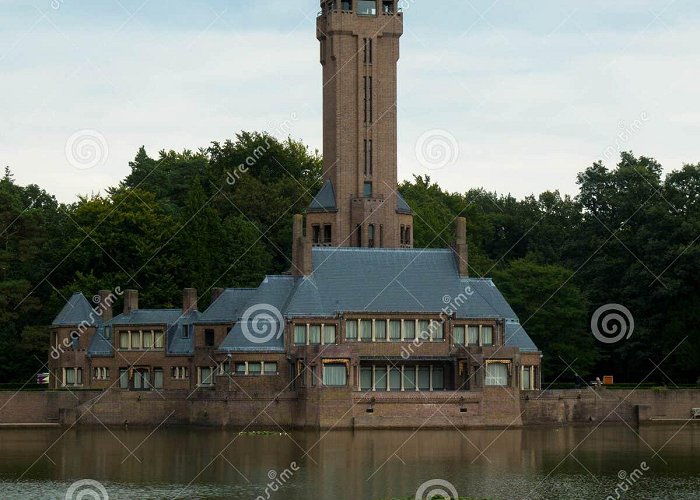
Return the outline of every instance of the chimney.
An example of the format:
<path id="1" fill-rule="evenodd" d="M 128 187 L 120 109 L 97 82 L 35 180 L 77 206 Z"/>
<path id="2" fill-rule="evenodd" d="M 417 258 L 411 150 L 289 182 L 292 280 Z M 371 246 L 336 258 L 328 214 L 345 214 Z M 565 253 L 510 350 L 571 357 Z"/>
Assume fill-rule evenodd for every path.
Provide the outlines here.
<path id="1" fill-rule="evenodd" d="M 299 214 L 294 216 L 293 233 L 293 245 L 292 268 L 292 274 L 295 276 L 309 276 L 312 272 L 312 247 L 310 242 L 304 235 L 304 216 Z"/>
<path id="2" fill-rule="evenodd" d="M 185 288 L 183 291 L 183 314 L 187 314 L 194 311 L 197 311 L 197 290 L 193 288 Z"/>
<path id="3" fill-rule="evenodd" d="M 133 289 L 125 291 L 124 302 L 124 314 L 127 315 L 131 314 L 132 311 L 138 310 L 138 291 Z"/>
<path id="4" fill-rule="evenodd" d="M 456 258 L 460 277 L 466 278 L 469 277 L 468 260 L 467 227 L 466 217 L 458 217 L 456 221 L 456 241 L 454 249 L 455 257 Z"/>
<path id="5" fill-rule="evenodd" d="M 212 303 L 222 296 L 225 290 L 224 288 L 214 288 L 212 291 Z"/>
<path id="6" fill-rule="evenodd" d="M 113 317 L 112 305 L 115 298 L 112 292 L 108 290 L 101 290 L 97 293 L 100 299 L 100 302 L 97 307 L 99 308 L 98 312 L 100 312 L 103 323 L 104 322 L 110 321 Z"/>

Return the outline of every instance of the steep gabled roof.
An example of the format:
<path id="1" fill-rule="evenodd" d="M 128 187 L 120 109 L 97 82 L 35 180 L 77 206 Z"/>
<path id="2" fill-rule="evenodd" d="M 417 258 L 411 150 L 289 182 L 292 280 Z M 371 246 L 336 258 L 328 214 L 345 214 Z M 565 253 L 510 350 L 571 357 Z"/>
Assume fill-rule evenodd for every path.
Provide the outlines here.
<path id="1" fill-rule="evenodd" d="M 411 214 L 413 213 L 410 207 L 403 197 L 398 191 L 397 194 L 397 206 L 396 211 L 399 213 L 407 214 Z"/>
<path id="2" fill-rule="evenodd" d="M 520 323 L 516 320 L 506 320 L 505 331 L 505 342 L 506 346 L 519 348 L 523 352 L 538 352 L 539 350 Z"/>
<path id="3" fill-rule="evenodd" d="M 77 326 L 84 322 L 88 323 L 92 326 L 98 326 L 102 324 L 101 317 L 94 311 L 92 306 L 82 293 L 76 292 L 71 297 L 61 311 L 54 320 L 52 324 L 53 327 L 64 327 Z"/>
<path id="4" fill-rule="evenodd" d="M 337 207 L 335 190 L 331 180 L 327 180 L 317 194 L 312 200 L 308 208 L 308 211 L 313 212 L 333 212 L 337 211 Z"/>

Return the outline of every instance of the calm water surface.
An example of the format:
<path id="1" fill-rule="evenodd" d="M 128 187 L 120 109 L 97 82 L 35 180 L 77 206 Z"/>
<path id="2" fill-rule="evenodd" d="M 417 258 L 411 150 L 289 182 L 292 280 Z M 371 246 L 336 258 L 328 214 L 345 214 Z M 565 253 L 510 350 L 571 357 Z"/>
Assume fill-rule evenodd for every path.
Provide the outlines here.
<path id="1" fill-rule="evenodd" d="M 243 499 L 268 498 L 265 485 L 296 462 L 298 468 L 276 493 L 268 490 L 269 498 L 284 500 L 413 498 L 422 482 L 438 478 L 451 482 L 461 496 L 479 498 L 584 499 L 612 497 L 622 471 L 630 474 L 644 461 L 649 468 L 631 487 L 625 498 L 644 499 L 700 499 L 700 425 L 694 423 L 681 428 L 682 424 L 635 428 L 625 426 L 538 428 L 522 430 L 430 431 L 293 432 L 287 435 L 240 435 L 232 431 L 174 428 L 153 430 L 73 429 L 64 434 L 63 429 L 23 430 L 0 429 L 0 499 L 64 499 L 72 482 L 91 478 L 103 484 L 110 499 L 151 499 L 172 498 L 195 499 Z M 84 500 L 98 497 L 84 495 Z"/>

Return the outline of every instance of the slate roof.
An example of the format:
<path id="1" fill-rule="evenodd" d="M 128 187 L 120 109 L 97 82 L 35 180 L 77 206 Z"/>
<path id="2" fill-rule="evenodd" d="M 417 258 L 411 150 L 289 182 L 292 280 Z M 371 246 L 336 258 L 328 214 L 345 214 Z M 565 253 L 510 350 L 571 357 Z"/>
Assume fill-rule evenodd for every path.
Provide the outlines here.
<path id="1" fill-rule="evenodd" d="M 71 297 L 61 311 L 53 321 L 52 327 L 62 327 L 79 326 L 82 322 L 86 321 L 92 326 L 97 326 L 102 324 L 101 318 L 94 310 L 92 306 L 82 293 L 76 292 Z"/>
<path id="2" fill-rule="evenodd" d="M 397 209 L 396 207 L 397 212 L 407 214 L 411 214 L 413 213 L 410 207 L 401 194 L 397 192 Z"/>
<path id="3" fill-rule="evenodd" d="M 518 347 L 523 352 L 538 352 L 539 350 L 527 333 L 517 320 L 509 319 L 506 322 L 505 335 L 506 339 L 505 344 L 510 347 Z"/>
<path id="4" fill-rule="evenodd" d="M 250 297 L 254 295 L 257 289 L 251 288 L 247 288 L 235 289 L 231 288 L 224 291 L 220 297 L 210 305 L 208 309 L 200 315 L 199 323 L 233 323 L 239 319 L 243 313 Z"/>
<path id="5" fill-rule="evenodd" d="M 312 200 L 308 208 L 308 211 L 315 212 L 333 212 L 337 211 L 337 207 L 335 190 L 331 180 L 327 180 L 317 194 Z"/>

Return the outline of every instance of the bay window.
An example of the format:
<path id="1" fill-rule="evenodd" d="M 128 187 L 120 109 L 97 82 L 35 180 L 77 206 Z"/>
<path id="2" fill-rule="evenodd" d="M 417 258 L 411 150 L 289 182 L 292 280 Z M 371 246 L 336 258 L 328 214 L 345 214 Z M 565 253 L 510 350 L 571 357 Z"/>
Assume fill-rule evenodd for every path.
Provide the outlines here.
<path id="1" fill-rule="evenodd" d="M 487 363 L 486 368 L 486 375 L 485 382 L 486 386 L 500 386 L 504 387 L 508 386 L 508 365 L 505 363 L 497 362 L 495 363 Z"/>
<path id="2" fill-rule="evenodd" d="M 347 385 L 347 369 L 345 364 L 341 363 L 328 363 L 323 366 L 323 385 L 331 387 L 341 387 Z"/>

